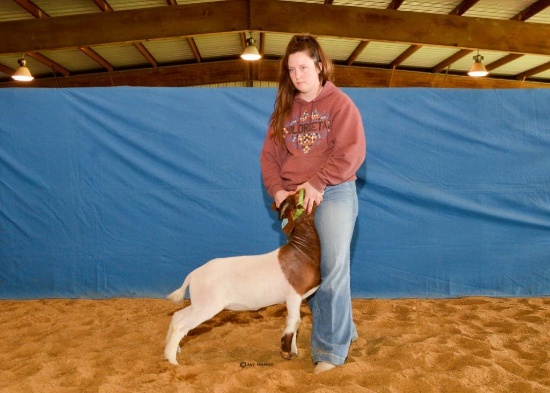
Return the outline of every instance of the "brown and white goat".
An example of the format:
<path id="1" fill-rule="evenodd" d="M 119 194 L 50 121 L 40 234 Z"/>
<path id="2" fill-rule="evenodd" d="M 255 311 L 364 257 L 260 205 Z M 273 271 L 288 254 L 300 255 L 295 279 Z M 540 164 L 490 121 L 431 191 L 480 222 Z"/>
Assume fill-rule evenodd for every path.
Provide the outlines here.
<path id="1" fill-rule="evenodd" d="M 184 298 L 187 286 L 189 289 L 191 304 L 173 315 L 167 335 L 164 356 L 171 364 L 178 364 L 176 357 L 180 349 L 179 344 L 182 338 L 186 336 L 190 330 L 224 310 L 255 310 L 265 307 L 286 302 L 287 312 L 287 323 L 281 341 L 281 354 L 286 360 L 298 355 L 296 335 L 300 320 L 301 301 L 316 291 L 320 283 L 320 241 L 314 225 L 314 210 L 308 215 L 300 204 L 303 197 L 298 194 L 288 196 L 281 204 L 278 210 L 280 220 L 288 240 L 287 244 L 267 254 L 213 259 L 190 273 L 185 279 L 182 286 L 167 297 L 177 303 Z M 272 208 L 277 211 L 273 203 Z"/>

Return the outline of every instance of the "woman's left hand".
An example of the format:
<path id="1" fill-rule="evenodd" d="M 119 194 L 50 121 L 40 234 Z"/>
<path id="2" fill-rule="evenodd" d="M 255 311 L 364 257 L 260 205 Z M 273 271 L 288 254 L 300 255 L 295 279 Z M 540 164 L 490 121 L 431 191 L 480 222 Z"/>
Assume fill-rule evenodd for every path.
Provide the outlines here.
<path id="1" fill-rule="evenodd" d="M 313 209 L 314 204 L 318 206 L 323 200 L 323 196 L 324 192 L 318 190 L 312 186 L 309 182 L 305 182 L 297 187 L 296 192 L 300 190 L 300 189 L 304 189 L 305 194 L 304 199 L 304 207 L 309 215 Z"/>

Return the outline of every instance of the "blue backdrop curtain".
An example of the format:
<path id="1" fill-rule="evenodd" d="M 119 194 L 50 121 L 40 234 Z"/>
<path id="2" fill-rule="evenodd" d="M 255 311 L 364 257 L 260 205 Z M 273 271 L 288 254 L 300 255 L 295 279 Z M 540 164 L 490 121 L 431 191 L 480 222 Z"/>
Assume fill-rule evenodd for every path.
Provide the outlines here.
<path id="1" fill-rule="evenodd" d="M 120 87 L 69 89 L 0 89 L 0 298 L 15 299 L 62 297 L 162 297 L 180 285 L 187 272 L 215 257 L 265 253 L 285 242 L 275 214 L 269 207 L 271 200 L 262 186 L 258 159 L 276 93 L 275 89 L 225 88 L 140 88 Z M 352 292 L 354 297 L 549 296 L 550 290 L 550 90 L 345 89 L 362 112 L 367 140 L 367 159 L 358 174 L 360 213 L 352 246 Z"/>

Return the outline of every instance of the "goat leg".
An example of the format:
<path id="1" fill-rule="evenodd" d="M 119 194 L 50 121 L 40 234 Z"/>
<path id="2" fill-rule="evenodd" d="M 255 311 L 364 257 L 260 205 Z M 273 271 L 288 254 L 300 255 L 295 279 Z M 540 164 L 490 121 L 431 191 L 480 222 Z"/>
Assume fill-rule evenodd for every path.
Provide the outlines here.
<path id="1" fill-rule="evenodd" d="M 292 342 L 294 341 L 294 337 L 295 333 L 291 332 L 293 333 L 285 333 L 281 338 L 281 354 L 284 359 L 291 360 L 293 355 L 292 350 Z"/>
<path id="2" fill-rule="evenodd" d="M 288 316 L 287 317 L 287 324 L 283 335 L 281 339 L 281 354 L 283 358 L 290 360 L 294 354 L 294 356 L 298 356 L 298 351 L 296 343 L 296 336 L 300 321 L 300 308 L 302 300 L 302 297 L 296 293 L 287 295 L 286 303 Z"/>

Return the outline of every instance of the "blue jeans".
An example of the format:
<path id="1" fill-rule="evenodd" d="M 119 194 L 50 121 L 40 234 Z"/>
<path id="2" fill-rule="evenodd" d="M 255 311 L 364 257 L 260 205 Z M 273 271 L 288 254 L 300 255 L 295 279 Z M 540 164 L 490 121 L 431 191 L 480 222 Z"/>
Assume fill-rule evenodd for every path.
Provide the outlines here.
<path id="1" fill-rule="evenodd" d="M 307 301 L 312 313 L 312 328 L 311 341 L 313 362 L 325 361 L 337 365 L 342 365 L 347 357 L 351 341 L 358 337 L 352 315 L 350 281 L 350 247 L 358 211 L 358 200 L 355 183 L 354 181 L 335 186 L 330 186 L 325 189 L 322 203 L 318 206 L 315 215 L 315 225 L 320 237 L 321 245 L 321 284 L 319 288 Z"/>

